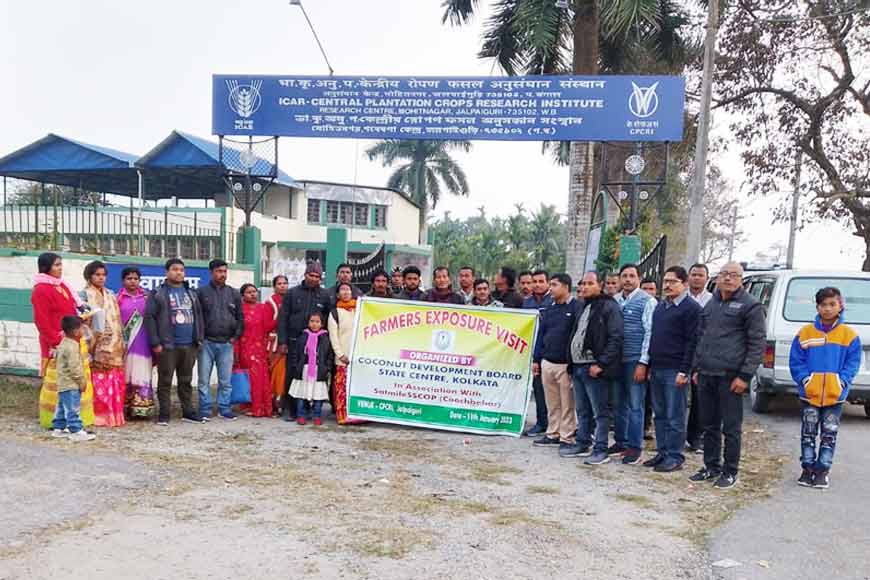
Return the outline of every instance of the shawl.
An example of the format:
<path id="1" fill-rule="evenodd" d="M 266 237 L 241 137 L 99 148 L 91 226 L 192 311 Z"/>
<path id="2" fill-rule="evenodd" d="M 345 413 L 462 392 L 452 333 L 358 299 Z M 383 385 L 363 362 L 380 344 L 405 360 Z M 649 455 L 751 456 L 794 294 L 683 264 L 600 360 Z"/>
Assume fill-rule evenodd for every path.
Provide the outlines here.
<path id="1" fill-rule="evenodd" d="M 317 353 L 318 341 L 320 336 L 326 334 L 326 330 L 321 330 L 315 333 L 310 331 L 308 328 L 303 331 L 307 334 L 307 339 L 305 348 L 305 352 L 307 355 L 307 379 L 311 381 L 316 381 L 317 377 Z"/>
<path id="2" fill-rule="evenodd" d="M 48 274 L 42 273 L 35 274 L 33 279 L 34 285 L 42 283 L 48 284 L 54 286 L 62 286 L 73 298 L 77 307 L 81 307 L 83 304 L 81 299 L 77 292 L 76 294 L 70 289 L 68 284 L 61 278 L 57 278 Z"/>

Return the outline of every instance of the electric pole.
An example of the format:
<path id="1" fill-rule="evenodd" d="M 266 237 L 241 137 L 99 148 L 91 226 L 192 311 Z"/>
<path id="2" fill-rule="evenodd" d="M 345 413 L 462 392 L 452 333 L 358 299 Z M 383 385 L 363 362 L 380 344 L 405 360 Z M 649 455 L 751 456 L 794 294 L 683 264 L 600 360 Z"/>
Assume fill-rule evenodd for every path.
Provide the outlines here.
<path id="1" fill-rule="evenodd" d="M 730 222 L 731 229 L 731 233 L 728 244 L 728 262 L 732 262 L 733 258 L 735 239 L 737 235 L 738 213 L 738 207 L 736 201 L 733 207 L 732 214 Z"/>
<path id="2" fill-rule="evenodd" d="M 787 253 L 786 267 L 790 269 L 794 268 L 794 257 L 799 208 L 800 190 L 802 159 L 802 151 L 798 146 L 795 159 L 795 171 L 793 184 L 792 203 Z"/>
<path id="3" fill-rule="evenodd" d="M 704 60 L 699 121 L 695 152 L 694 167 L 694 175 L 690 190 L 690 208 L 687 239 L 686 264 L 696 263 L 700 254 L 702 239 L 703 219 L 703 197 L 706 184 L 706 168 L 709 139 L 712 93 L 712 79 L 715 56 L 715 46 L 719 23 L 719 0 L 709 0 L 704 55 Z"/>

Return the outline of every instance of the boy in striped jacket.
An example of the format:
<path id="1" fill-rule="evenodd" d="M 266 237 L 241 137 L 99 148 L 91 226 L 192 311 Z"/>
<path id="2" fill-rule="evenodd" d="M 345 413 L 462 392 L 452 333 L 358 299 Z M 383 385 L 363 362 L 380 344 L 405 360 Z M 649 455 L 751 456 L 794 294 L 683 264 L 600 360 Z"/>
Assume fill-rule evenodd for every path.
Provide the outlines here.
<path id="1" fill-rule="evenodd" d="M 837 288 L 825 287 L 818 291 L 815 296 L 818 314 L 814 323 L 804 326 L 793 340 L 790 353 L 790 369 L 792 377 L 797 385 L 802 408 L 801 460 L 803 470 L 797 484 L 807 487 L 824 488 L 829 487 L 829 472 L 832 465 L 843 404 L 847 399 L 850 386 L 860 367 L 862 352 L 860 340 L 855 330 L 844 324 L 842 315 L 843 305 L 841 293 Z M 816 445 L 817 436 L 819 440 L 818 453 Z"/>

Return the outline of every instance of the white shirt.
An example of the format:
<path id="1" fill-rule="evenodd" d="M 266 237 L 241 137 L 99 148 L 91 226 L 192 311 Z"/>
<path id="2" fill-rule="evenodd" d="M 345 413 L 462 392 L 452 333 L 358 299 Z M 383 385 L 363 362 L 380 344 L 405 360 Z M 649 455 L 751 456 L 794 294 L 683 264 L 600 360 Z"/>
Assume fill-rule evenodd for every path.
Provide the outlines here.
<path id="1" fill-rule="evenodd" d="M 696 295 L 689 290 L 689 295 L 701 306 L 702 310 L 713 296 L 705 287 L 700 293 Z"/>

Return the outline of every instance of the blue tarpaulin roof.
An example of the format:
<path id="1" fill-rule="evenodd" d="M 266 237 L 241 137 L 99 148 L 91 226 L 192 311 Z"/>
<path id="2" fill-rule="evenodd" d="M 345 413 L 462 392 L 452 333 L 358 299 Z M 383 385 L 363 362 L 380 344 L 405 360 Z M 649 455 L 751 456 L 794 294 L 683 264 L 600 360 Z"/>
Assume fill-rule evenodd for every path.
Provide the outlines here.
<path id="1" fill-rule="evenodd" d="M 0 176 L 4 176 L 52 184 L 79 187 L 86 190 L 133 196 L 138 195 L 138 177 L 137 168 L 142 170 L 145 180 L 146 199 L 157 199 L 171 197 L 198 199 L 214 196 L 227 190 L 224 178 L 227 173 L 227 164 L 222 164 L 218 144 L 174 130 L 168 137 L 142 157 L 102 147 L 94 146 L 51 134 L 0 159 Z M 251 173 L 266 173 L 274 165 L 257 156 Z M 276 183 L 290 187 L 298 187 L 295 181 L 283 171 L 277 170 Z M 238 157 L 241 150 L 224 148 L 224 158 Z"/>
<path id="2" fill-rule="evenodd" d="M 52 134 L 45 137 L 0 159 L 0 175 L 39 182 L 83 188 L 91 191 L 112 193 L 126 195 L 136 195 L 138 190 L 138 178 L 134 163 L 137 159 L 135 155 L 84 143 Z"/>

